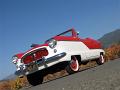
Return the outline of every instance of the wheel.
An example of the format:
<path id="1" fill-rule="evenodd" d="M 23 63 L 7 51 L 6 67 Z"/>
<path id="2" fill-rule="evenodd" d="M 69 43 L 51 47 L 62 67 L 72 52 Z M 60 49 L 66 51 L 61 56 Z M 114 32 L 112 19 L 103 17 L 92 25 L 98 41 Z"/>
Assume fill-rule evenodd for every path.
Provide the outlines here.
<path id="1" fill-rule="evenodd" d="M 42 76 L 39 72 L 35 72 L 35 73 L 27 75 L 27 79 L 30 85 L 31 84 L 33 86 L 35 86 L 39 84 L 42 84 L 43 80 L 43 74 Z"/>
<path id="2" fill-rule="evenodd" d="M 101 65 L 105 63 L 105 60 L 103 55 L 101 54 L 100 56 L 96 61 L 98 65 Z"/>
<path id="3" fill-rule="evenodd" d="M 67 65 L 66 70 L 68 73 L 68 74 L 72 74 L 78 71 L 79 69 L 79 63 L 76 57 L 74 56 L 72 56 L 71 59 L 70 63 Z"/>

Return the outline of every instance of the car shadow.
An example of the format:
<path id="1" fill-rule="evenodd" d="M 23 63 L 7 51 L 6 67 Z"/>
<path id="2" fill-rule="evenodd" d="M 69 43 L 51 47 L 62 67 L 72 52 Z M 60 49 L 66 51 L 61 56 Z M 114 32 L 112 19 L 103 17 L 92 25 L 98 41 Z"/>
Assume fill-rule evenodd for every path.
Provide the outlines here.
<path id="1" fill-rule="evenodd" d="M 53 81 L 58 80 L 62 78 L 64 78 L 78 73 L 81 72 L 88 70 L 93 69 L 99 65 L 95 65 L 95 66 L 88 67 L 83 69 L 81 69 L 77 72 L 69 75 L 67 72 L 66 73 L 68 74 L 66 74 L 63 76 L 58 77 L 51 80 L 43 81 L 43 83 L 35 86 L 28 85 L 28 86 L 23 88 L 27 89 L 41 85 L 43 85 Z M 60 63 L 53 66 L 49 69 L 50 68 L 43 70 L 45 71 L 41 71 L 43 72 L 45 76 L 49 74 L 53 74 L 57 72 L 59 72 L 64 69 L 65 69 L 66 65 L 67 64 L 69 63 L 65 62 L 64 63 Z"/>
<path id="2" fill-rule="evenodd" d="M 92 69 L 98 66 L 99 65 L 95 65 L 95 66 L 84 68 L 86 69 L 79 70 L 78 72 L 68 75 L 70 74 L 64 75 L 66 76 L 61 76 L 57 78 L 43 82 L 42 84 L 45 84 L 50 82 L 56 80 L 70 76 L 78 73 L 81 72 Z"/>

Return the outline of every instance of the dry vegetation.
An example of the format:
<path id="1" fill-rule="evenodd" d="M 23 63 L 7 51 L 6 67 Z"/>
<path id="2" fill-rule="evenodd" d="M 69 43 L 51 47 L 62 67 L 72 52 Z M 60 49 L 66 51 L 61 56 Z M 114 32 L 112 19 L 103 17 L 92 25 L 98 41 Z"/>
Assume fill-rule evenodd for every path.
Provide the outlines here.
<path id="1" fill-rule="evenodd" d="M 114 44 L 109 47 L 110 48 L 105 49 L 106 55 L 105 53 L 105 57 L 106 61 L 113 60 L 117 58 L 120 58 L 120 44 Z"/>
<path id="2" fill-rule="evenodd" d="M 10 87 L 10 81 L 1 81 L 0 84 L 0 90 L 10 90 L 11 88 L 10 89 L 11 85 Z"/>
<path id="3" fill-rule="evenodd" d="M 22 77 L 24 78 L 17 78 L 14 80 L 7 80 L 0 82 L 0 90 L 18 90 L 23 87 L 27 85 L 28 83 L 26 77 Z"/>
<path id="4" fill-rule="evenodd" d="M 26 77 L 22 78 L 16 78 L 15 80 L 11 80 L 0 82 L 0 90 L 18 90 L 23 87 L 27 85 L 28 85 L 28 83 Z M 120 58 L 120 44 L 115 44 L 110 47 L 106 49 L 105 50 L 106 53 L 105 58 L 106 61 L 112 60 L 118 58 Z M 66 71 L 64 70 L 59 71 L 61 72 L 57 72 L 53 74 L 49 74 L 44 77 L 44 81 L 52 80 L 53 79 L 67 75 Z M 90 62 L 90 63 L 84 66 L 83 64 L 82 68 L 87 67 L 94 65 L 95 65 L 95 62 Z"/>
<path id="5" fill-rule="evenodd" d="M 11 81 L 11 85 L 10 83 L 11 87 L 11 90 L 18 90 L 23 87 L 27 85 L 28 83 L 26 77 L 22 77 L 24 78 L 16 78 L 15 80 Z"/>

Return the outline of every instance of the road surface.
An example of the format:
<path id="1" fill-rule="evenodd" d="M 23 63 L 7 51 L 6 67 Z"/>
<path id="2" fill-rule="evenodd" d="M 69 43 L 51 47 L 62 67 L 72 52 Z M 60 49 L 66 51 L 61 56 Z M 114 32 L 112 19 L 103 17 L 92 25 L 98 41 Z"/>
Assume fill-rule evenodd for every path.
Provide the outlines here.
<path id="1" fill-rule="evenodd" d="M 71 75 L 67 76 L 51 81 L 44 83 L 43 84 L 32 87 L 26 88 L 21 89 L 24 90 L 120 90 L 120 59 L 117 59 L 113 61 L 110 61 L 106 63 L 103 65 L 98 66 L 93 68 L 82 71 L 79 72 Z"/>

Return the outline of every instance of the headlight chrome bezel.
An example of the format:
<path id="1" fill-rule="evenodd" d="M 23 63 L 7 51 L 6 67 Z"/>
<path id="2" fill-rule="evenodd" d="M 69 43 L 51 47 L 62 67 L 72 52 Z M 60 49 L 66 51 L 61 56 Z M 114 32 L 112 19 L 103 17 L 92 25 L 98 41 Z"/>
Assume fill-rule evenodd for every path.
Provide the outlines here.
<path id="1" fill-rule="evenodd" d="M 57 43 L 58 42 L 54 39 L 51 39 L 48 44 L 51 49 L 52 47 L 52 49 L 56 47 Z"/>
<path id="2" fill-rule="evenodd" d="M 17 56 L 13 56 L 12 59 L 12 63 L 17 64 L 18 57 Z"/>

